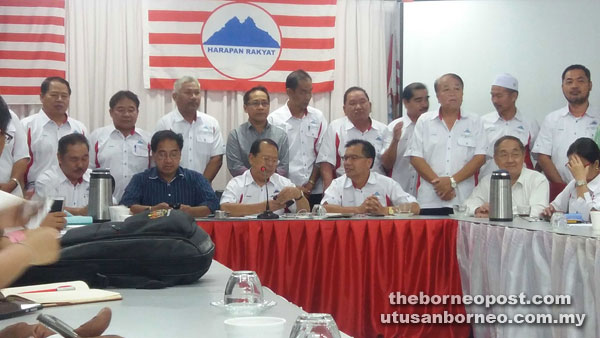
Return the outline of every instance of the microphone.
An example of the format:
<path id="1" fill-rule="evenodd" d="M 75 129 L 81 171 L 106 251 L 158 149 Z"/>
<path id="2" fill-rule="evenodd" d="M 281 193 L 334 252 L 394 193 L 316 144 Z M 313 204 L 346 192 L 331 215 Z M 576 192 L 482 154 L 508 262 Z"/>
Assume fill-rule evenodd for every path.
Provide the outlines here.
<path id="1" fill-rule="evenodd" d="M 263 165 L 260 169 L 263 174 L 264 179 L 265 183 L 266 197 L 267 197 L 266 202 L 266 209 L 261 214 L 257 215 L 257 219 L 278 219 L 279 215 L 276 214 L 270 210 L 269 205 L 269 200 L 268 188 L 269 178 L 267 178 L 266 173 L 266 169 Z"/>

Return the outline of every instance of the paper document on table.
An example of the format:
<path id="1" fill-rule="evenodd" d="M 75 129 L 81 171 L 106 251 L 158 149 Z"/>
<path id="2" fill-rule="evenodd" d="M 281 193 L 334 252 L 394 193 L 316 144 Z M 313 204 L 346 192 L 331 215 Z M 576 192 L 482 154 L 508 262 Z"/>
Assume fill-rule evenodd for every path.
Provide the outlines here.
<path id="1" fill-rule="evenodd" d="M 45 205 L 49 202 L 47 201 L 29 201 L 3 191 L 0 191 L 0 210 L 23 203 L 26 203 L 25 208 L 36 208 L 40 207 L 40 204 L 44 204 L 42 208 L 34 215 L 30 219 L 26 225 L 25 223 L 25 228 L 30 229 L 34 229 L 39 227 L 41 223 L 48 213 L 49 205 Z M 3 232 L 8 233 L 13 231 L 22 230 L 22 228 L 18 227 L 5 227 Z M 25 211 L 34 210 L 32 209 L 25 209 Z"/>
<path id="2" fill-rule="evenodd" d="M 85 303 L 99 302 L 117 300 L 121 300 L 122 296 L 119 293 L 100 289 L 90 289 L 88 285 L 82 281 L 71 281 L 67 282 L 53 283 L 28 286 L 0 289 L 0 291 L 5 298 L 17 297 L 22 298 L 42 304 L 46 307 L 69 305 Z"/>

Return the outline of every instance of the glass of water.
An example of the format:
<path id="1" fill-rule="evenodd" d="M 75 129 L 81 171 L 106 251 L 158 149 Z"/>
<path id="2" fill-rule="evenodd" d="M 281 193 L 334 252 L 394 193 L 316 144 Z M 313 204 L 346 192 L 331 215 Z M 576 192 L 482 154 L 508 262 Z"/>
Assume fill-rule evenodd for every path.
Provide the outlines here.
<path id="1" fill-rule="evenodd" d="M 330 314 L 316 313 L 306 313 L 298 316 L 290 333 L 290 338 L 341 338 L 340 332 L 333 318 Z"/>
<path id="2" fill-rule="evenodd" d="M 564 213 L 562 212 L 557 211 L 552 214 L 552 216 L 550 222 L 552 227 L 555 228 L 563 228 L 568 226 L 566 217 Z"/>

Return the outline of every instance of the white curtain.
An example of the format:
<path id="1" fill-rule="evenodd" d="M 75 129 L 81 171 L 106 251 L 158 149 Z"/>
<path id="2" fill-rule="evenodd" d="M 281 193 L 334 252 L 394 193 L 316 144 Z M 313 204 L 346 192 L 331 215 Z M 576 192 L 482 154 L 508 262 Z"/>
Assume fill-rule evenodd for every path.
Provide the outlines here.
<path id="1" fill-rule="evenodd" d="M 157 120 L 174 107 L 170 91 L 144 89 L 143 85 L 142 20 L 142 1 L 102 0 L 66 0 L 67 77 L 73 89 L 69 111 L 71 116 L 83 122 L 90 131 L 112 123 L 108 111 L 108 100 L 118 90 L 127 89 L 136 93 L 141 102 L 137 126 L 153 133 Z M 389 14 L 399 9 L 396 1 L 373 0 L 338 0 L 336 20 L 336 52 L 335 87 L 334 92 L 314 94 L 312 105 L 323 111 L 330 120 L 343 116 L 342 103 L 344 90 L 351 86 L 358 85 L 366 89 L 373 104 L 373 118 L 387 123 L 386 75 L 387 47 L 386 27 L 397 22 L 388 22 L 398 16 Z M 201 109 L 219 120 L 225 140 L 230 131 L 246 120 L 241 92 L 206 91 Z M 40 105 L 10 106 L 21 117 L 35 113 L 40 109 Z M 228 179 L 225 163 L 213 184 L 215 189 L 223 189 Z M 275 109 L 285 103 L 287 98 L 284 93 L 273 93 L 271 109 Z"/>

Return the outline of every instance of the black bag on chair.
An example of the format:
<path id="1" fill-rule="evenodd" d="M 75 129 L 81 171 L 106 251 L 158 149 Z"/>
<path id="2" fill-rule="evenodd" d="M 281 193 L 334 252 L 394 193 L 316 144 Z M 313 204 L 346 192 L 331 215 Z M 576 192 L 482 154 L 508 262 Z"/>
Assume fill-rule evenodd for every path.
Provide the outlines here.
<path id="1" fill-rule="evenodd" d="M 123 222 L 109 222 L 85 226 L 69 230 L 61 239 L 62 248 L 59 262 L 51 265 L 31 267 L 14 285 L 36 284 L 76 280 L 83 280 L 93 287 L 142 288 L 153 289 L 195 282 L 209 270 L 214 254 L 214 245 L 208 234 L 198 226 L 192 217 L 179 210 L 160 210 L 152 212 L 146 212 L 129 217 Z"/>

